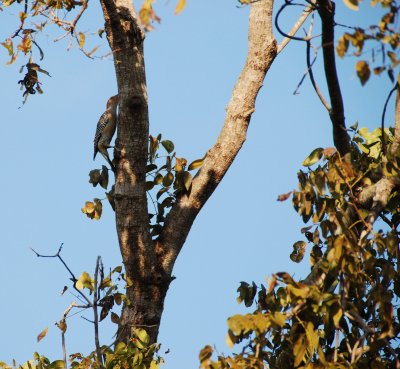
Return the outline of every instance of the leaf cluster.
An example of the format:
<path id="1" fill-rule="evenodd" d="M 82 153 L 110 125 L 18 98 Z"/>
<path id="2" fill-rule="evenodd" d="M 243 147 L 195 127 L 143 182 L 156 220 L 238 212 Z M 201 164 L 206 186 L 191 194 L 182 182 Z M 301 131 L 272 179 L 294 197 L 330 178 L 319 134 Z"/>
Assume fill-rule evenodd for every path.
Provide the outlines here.
<path id="1" fill-rule="evenodd" d="M 101 347 L 101 353 L 104 358 L 103 369 L 120 369 L 124 368 L 135 369 L 158 369 L 160 364 L 164 360 L 156 355 L 160 347 L 159 344 L 149 344 L 149 337 L 145 330 L 138 328 L 134 330 L 134 336 L 126 343 L 121 342 L 116 345 L 114 349 L 108 346 Z M 98 363 L 96 353 L 95 351 L 86 356 L 79 353 L 70 355 L 71 369 L 96 369 L 101 368 Z"/>
<path id="2" fill-rule="evenodd" d="M 240 368 L 269 368 L 273 369 L 312 368 L 399 368 L 400 348 L 398 344 L 400 337 L 400 252 L 399 248 L 400 196 L 398 189 L 393 191 L 389 200 L 380 213 L 380 221 L 373 227 L 369 220 L 372 204 L 361 200 L 359 194 L 373 188 L 380 179 L 400 175 L 400 157 L 385 157 L 381 150 L 382 133 L 379 128 L 371 133 L 354 125 L 351 130 L 354 135 L 352 142 L 352 156 L 343 158 L 333 149 L 316 149 L 302 162 L 307 169 L 298 172 L 298 190 L 281 196 L 280 200 L 285 200 L 292 194 L 293 207 L 308 225 L 302 231 L 305 239 L 294 243 L 291 259 L 296 262 L 302 261 L 309 247 L 311 272 L 305 280 L 296 280 L 286 272 L 274 273 L 267 286 L 242 282 L 238 290 L 239 294 L 238 301 L 255 308 L 254 312 L 229 318 L 227 342 L 230 346 L 241 345 L 242 351 L 235 355 L 214 357 L 212 347 L 206 346 L 200 353 L 201 367 L 205 369 Z M 390 130 L 385 130 L 386 141 L 390 144 L 392 137 Z"/>
<path id="3" fill-rule="evenodd" d="M 146 189 L 149 201 L 153 209 L 149 215 L 149 219 L 152 237 L 157 237 L 161 232 L 167 213 L 171 207 L 179 197 L 190 195 L 193 177 L 190 172 L 198 169 L 202 166 L 204 158 L 195 160 L 188 165 L 187 159 L 176 155 L 174 142 L 167 140 L 163 140 L 161 134 L 154 137 L 150 134 L 149 139 L 148 153 L 146 171 Z M 95 169 L 89 172 L 89 181 L 95 188 L 98 184 L 104 189 L 108 189 L 109 181 L 108 167 L 102 165 L 102 169 Z M 91 219 L 99 220 L 102 214 L 102 199 L 95 198 L 93 201 L 87 201 L 81 211 Z M 113 210 L 115 209 L 114 192 L 114 186 L 112 186 L 110 191 L 106 192 L 106 196 Z M 160 154 L 160 147 L 165 151 Z"/>
<path id="4" fill-rule="evenodd" d="M 339 39 L 336 49 L 338 55 L 342 58 L 349 54 L 350 45 L 354 50 L 352 54 L 357 57 L 364 55 L 370 56 L 367 60 L 359 60 L 356 64 L 356 72 L 362 85 L 366 84 L 371 75 L 371 68 L 370 63 L 375 64 L 372 70 L 375 75 L 381 75 L 385 70 L 392 83 L 399 82 L 399 76 L 395 74 L 396 69 L 400 63 L 400 57 L 399 53 L 400 47 L 400 34 L 398 30 L 399 18 L 399 6 L 397 1 L 379 0 L 372 0 L 370 5 L 375 6 L 378 4 L 387 11 L 381 18 L 378 24 L 372 25 L 367 30 L 356 26 L 352 32 L 345 32 Z M 345 4 L 350 8 L 354 10 L 358 10 L 359 0 L 345 0 Z M 369 49 L 365 48 L 367 43 L 374 45 Z"/>
<path id="5" fill-rule="evenodd" d="M 124 368 L 128 369 L 159 369 L 159 364 L 163 363 L 163 359 L 157 355 L 160 345 L 158 344 L 149 344 L 149 337 L 145 330 L 141 329 L 134 329 L 133 336 L 126 344 L 122 342 L 117 344 L 114 348 L 107 346 L 102 346 L 100 350 L 104 360 L 104 364 L 99 364 L 96 351 L 91 352 L 88 356 L 80 353 L 76 353 L 69 355 L 69 367 L 72 369 L 120 369 Z M 0 362 L 0 369 L 66 369 L 66 363 L 62 360 L 56 360 L 51 362 L 48 358 L 35 352 L 33 356 L 33 360 L 29 360 L 22 365 L 16 365 L 10 366 L 3 362 Z"/>

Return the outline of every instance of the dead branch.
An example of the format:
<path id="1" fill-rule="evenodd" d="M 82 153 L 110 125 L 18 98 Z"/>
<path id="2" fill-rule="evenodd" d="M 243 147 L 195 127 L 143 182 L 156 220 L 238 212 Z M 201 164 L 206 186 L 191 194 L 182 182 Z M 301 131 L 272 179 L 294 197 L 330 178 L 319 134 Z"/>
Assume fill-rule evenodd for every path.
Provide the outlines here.
<path id="1" fill-rule="evenodd" d="M 311 0 L 310 5 L 305 8 L 307 9 L 304 9 L 303 13 L 299 18 L 287 35 L 281 42 L 278 46 L 277 49 L 277 54 L 278 54 L 285 48 L 292 38 L 297 32 L 304 23 L 308 17 L 315 9 L 316 0 Z M 277 20 L 278 15 L 278 13 L 276 18 Z M 283 7 L 282 10 L 284 9 Z"/>

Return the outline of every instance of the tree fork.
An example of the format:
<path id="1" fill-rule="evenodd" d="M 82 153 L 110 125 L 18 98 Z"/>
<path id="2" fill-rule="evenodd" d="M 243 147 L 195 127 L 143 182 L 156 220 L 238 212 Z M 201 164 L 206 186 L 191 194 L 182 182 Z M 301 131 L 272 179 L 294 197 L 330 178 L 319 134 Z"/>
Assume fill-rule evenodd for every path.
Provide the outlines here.
<path id="1" fill-rule="evenodd" d="M 117 230 L 121 253 L 127 276 L 132 283 L 127 289 L 128 304 L 124 304 L 117 335 L 117 341 L 126 341 L 132 334 L 132 330 L 136 327 L 145 328 L 149 334 L 151 343 L 156 342 L 166 294 L 170 284 L 173 266 L 197 215 L 223 178 L 244 143 L 251 116 L 255 109 L 255 101 L 265 77 L 277 54 L 277 46 L 272 30 L 272 16 L 273 0 L 260 0 L 251 5 L 249 24 L 249 47 L 246 63 L 234 89 L 228 107 L 225 121 L 216 143 L 209 151 L 199 172 L 194 178 L 190 195 L 179 197 L 167 216 L 163 231 L 155 242 L 150 237 L 145 182 L 149 125 L 147 95 L 143 49 L 144 35 L 138 24 L 138 19 L 131 0 L 101 0 L 104 15 L 107 38 L 114 56 L 114 64 L 117 78 L 120 104 L 118 131 L 114 156 L 116 161 L 115 208 Z"/>

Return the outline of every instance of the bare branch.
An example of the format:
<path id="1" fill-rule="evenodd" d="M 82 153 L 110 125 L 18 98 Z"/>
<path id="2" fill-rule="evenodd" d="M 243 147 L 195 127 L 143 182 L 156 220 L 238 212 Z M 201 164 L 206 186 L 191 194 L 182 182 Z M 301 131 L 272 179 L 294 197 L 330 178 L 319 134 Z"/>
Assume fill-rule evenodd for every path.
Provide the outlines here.
<path id="1" fill-rule="evenodd" d="M 67 369 L 67 357 L 65 339 L 65 328 L 59 326 L 60 330 L 61 330 L 62 342 L 63 359 L 64 363 L 64 369 Z M 60 323 L 66 324 L 66 319 L 69 313 L 74 307 L 78 307 L 78 305 L 74 302 L 72 302 L 64 312 L 62 317 L 60 321 Z M 60 253 L 61 249 L 61 247 L 59 251 Z"/>
<path id="2" fill-rule="evenodd" d="M 318 12 L 320 16 L 322 24 L 322 41 L 325 73 L 331 105 L 330 113 L 330 117 L 333 127 L 333 137 L 334 143 L 337 149 L 342 156 L 350 152 L 350 140 L 346 130 L 343 101 L 339 81 L 336 68 L 334 42 L 334 34 L 335 20 L 334 22 L 335 4 L 330 0 L 318 0 Z"/>
<path id="3" fill-rule="evenodd" d="M 97 258 L 94 276 L 94 290 L 93 303 L 92 307 L 93 307 L 94 320 L 95 340 L 96 354 L 98 362 L 99 367 L 103 369 L 103 360 L 100 347 L 99 338 L 99 328 L 98 305 L 98 294 L 99 288 L 98 283 L 99 271 L 101 267 L 101 258 L 99 255 Z"/>
<path id="4" fill-rule="evenodd" d="M 81 4 L 81 8 L 79 12 L 76 17 L 72 23 L 70 27 L 70 30 L 71 34 L 75 32 L 75 29 L 78 22 L 87 8 L 89 0 L 83 0 Z"/>
<path id="5" fill-rule="evenodd" d="M 76 282 L 78 281 L 77 279 L 71 270 L 67 265 L 60 255 L 62 250 L 63 244 L 62 242 L 57 253 L 53 255 L 42 255 L 37 252 L 33 249 L 31 247 L 31 250 L 35 253 L 37 257 L 48 258 L 58 258 L 67 270 L 71 276 L 71 281 L 73 282 L 73 286 L 75 290 L 79 293 L 79 295 L 83 297 L 83 299 L 87 302 L 89 306 L 93 306 L 91 302 L 83 292 L 76 287 Z"/>
<path id="6" fill-rule="evenodd" d="M 247 59 L 244 67 L 235 86 L 228 106 L 224 125 L 215 144 L 208 152 L 200 171 L 193 180 L 190 195 L 181 197 L 171 210 L 166 219 L 164 228 L 156 244 L 156 248 L 161 248 L 163 255 L 163 266 L 167 273 L 171 272 L 174 263 L 185 241 L 194 220 L 201 209 L 223 178 L 246 139 L 246 133 L 250 122 L 251 116 L 255 109 L 255 100 L 264 80 L 266 74 L 277 55 L 277 46 L 272 30 L 272 12 L 273 0 L 261 0 L 251 5 L 248 38 L 249 45 Z"/>
<path id="7" fill-rule="evenodd" d="M 307 46 L 306 50 L 307 56 L 307 65 L 308 71 L 310 78 L 311 83 L 315 91 L 321 102 L 328 111 L 332 110 L 331 109 L 331 108 L 323 96 L 322 93 L 318 87 L 314 78 L 314 76 L 312 68 L 312 63 L 310 58 L 311 44 L 311 42 L 309 38 L 307 41 Z M 311 31 L 308 36 L 309 37 L 311 37 Z M 316 60 L 314 59 L 313 63 Z"/>
<path id="8" fill-rule="evenodd" d="M 277 54 L 278 54 L 285 48 L 292 38 L 290 37 L 295 36 L 295 35 L 300 28 L 304 23 L 308 17 L 313 11 L 315 8 L 316 0 L 312 0 L 310 5 L 305 9 L 304 9 L 303 13 L 299 18 L 290 31 L 287 35 L 278 46 L 277 49 Z"/>

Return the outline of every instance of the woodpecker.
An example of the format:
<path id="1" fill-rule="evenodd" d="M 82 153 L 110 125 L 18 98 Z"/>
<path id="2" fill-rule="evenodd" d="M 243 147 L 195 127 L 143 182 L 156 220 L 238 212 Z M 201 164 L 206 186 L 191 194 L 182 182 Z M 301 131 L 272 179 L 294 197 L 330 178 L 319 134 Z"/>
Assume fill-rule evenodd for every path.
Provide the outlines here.
<path id="1" fill-rule="evenodd" d="M 98 151 L 100 152 L 109 164 L 114 172 L 115 168 L 109 157 L 107 149 L 110 148 L 110 143 L 114 134 L 116 129 L 117 115 L 116 111 L 118 103 L 118 95 L 110 97 L 107 103 L 106 110 L 101 116 L 97 124 L 97 126 L 94 141 L 94 155 L 93 159 L 94 161 Z"/>

